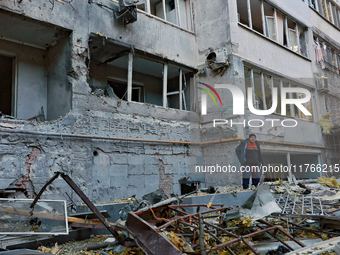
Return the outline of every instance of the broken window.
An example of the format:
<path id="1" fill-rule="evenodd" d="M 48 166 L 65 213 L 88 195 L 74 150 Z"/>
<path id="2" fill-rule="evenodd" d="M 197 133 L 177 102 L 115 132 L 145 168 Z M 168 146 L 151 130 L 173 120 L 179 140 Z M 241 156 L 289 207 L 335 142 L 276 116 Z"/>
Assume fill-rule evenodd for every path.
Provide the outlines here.
<path id="1" fill-rule="evenodd" d="M 255 69 L 251 68 L 245 66 L 244 70 L 245 82 L 245 87 L 248 94 L 248 88 L 253 88 L 253 95 L 251 95 L 253 100 L 253 105 L 255 109 L 264 110 L 272 109 L 271 108 L 273 104 L 273 88 L 277 88 L 277 105 L 275 113 L 281 114 L 281 95 L 280 95 L 282 87 L 298 87 L 295 85 L 291 85 L 286 81 L 277 77 L 272 76 L 268 74 Z M 299 109 L 296 105 L 286 104 L 286 115 L 297 118 L 302 118 L 310 121 L 314 121 L 312 116 L 305 116 Z M 296 93 L 287 93 L 286 97 L 292 99 L 304 98 L 306 96 L 304 94 Z M 304 104 L 304 107 L 312 114 L 312 104 L 311 99 L 308 103 Z M 250 95 L 247 94 L 248 99 Z"/>
<path id="2" fill-rule="evenodd" d="M 263 151 L 262 154 L 263 159 L 267 166 L 271 165 L 270 166 L 274 168 L 277 166 L 279 168 L 282 166 L 297 166 L 296 171 L 293 171 L 294 168 L 288 168 L 292 172 L 277 171 L 279 172 L 268 172 L 268 171 L 264 173 L 267 182 L 268 181 L 287 180 L 288 176 L 294 175 L 298 179 L 312 179 L 320 177 L 320 173 L 316 171 L 311 171 L 312 167 L 311 168 L 312 164 L 316 165 L 319 164 L 319 154 L 300 154 L 296 153 L 276 152 L 275 153 L 271 152 Z M 301 165 L 301 171 L 299 170 Z M 308 165 L 310 167 L 307 169 Z M 308 162 L 308 164 L 305 163 Z"/>
<path id="3" fill-rule="evenodd" d="M 276 87 L 278 92 L 277 95 L 277 107 L 275 113 L 276 113 L 280 114 L 281 112 L 281 99 L 280 95 L 281 87 L 281 83 L 280 79 L 279 79 L 275 77 L 273 79 L 273 86 L 275 89 Z"/>
<path id="4" fill-rule="evenodd" d="M 247 26 L 249 26 L 249 17 L 248 13 L 247 0 L 237 0 L 238 18 L 238 22 L 239 22 Z"/>
<path id="5" fill-rule="evenodd" d="M 297 179 L 316 179 L 320 176 L 320 172 L 313 170 L 313 165 L 315 166 L 320 163 L 319 160 L 319 155 L 315 154 L 300 154 L 290 153 L 290 162 L 292 165 L 301 166 L 301 171 L 296 171 L 293 173 Z M 305 163 L 308 162 L 308 164 Z"/>
<path id="6" fill-rule="evenodd" d="M 263 85 L 264 91 L 264 97 L 265 101 L 264 103 L 265 109 L 270 109 L 272 105 L 272 93 L 273 81 L 271 76 L 264 74 L 263 73 L 263 77 L 264 87 Z"/>
<path id="7" fill-rule="evenodd" d="M 299 25 L 298 28 L 299 35 L 300 49 L 300 54 L 306 57 L 307 57 L 308 53 L 307 55 L 307 44 L 306 31 L 303 27 Z"/>
<path id="8" fill-rule="evenodd" d="M 89 83 L 96 96 L 106 96 L 120 100 L 130 101 L 144 103 L 183 110 L 190 110 L 190 85 L 193 75 L 194 70 L 189 68 L 147 53 L 134 48 L 134 53 L 131 52 L 130 46 L 112 39 L 106 39 L 97 35 L 93 35 L 90 39 L 91 58 Z"/>
<path id="9" fill-rule="evenodd" d="M 252 69 L 245 67 L 245 83 L 247 92 L 248 94 L 248 88 L 251 87 L 253 88 L 253 96 L 252 94 L 254 108 L 257 109 L 263 110 L 270 109 L 272 106 L 273 101 L 272 98 L 272 94 L 273 82 L 272 77 L 257 70 Z"/>
<path id="10" fill-rule="evenodd" d="M 149 7 L 147 11 L 149 13 L 167 21 L 177 25 L 185 29 L 191 30 L 191 21 L 190 0 L 147 0 L 148 5 Z"/>
<path id="11" fill-rule="evenodd" d="M 265 166 L 269 167 L 270 166 L 275 167 L 288 166 L 287 159 L 287 154 L 285 153 L 272 153 L 264 151 L 262 153 L 263 160 L 265 163 L 264 167 Z M 288 178 L 289 173 L 287 172 L 280 171 L 276 172 L 269 172 L 269 171 L 264 173 L 266 181 L 272 182 L 280 179 L 283 180 Z"/>
<path id="12" fill-rule="evenodd" d="M 108 96 L 128 101 L 147 103 L 162 106 L 163 70 L 163 64 L 136 56 L 132 56 L 131 60 L 131 76 L 129 79 L 129 55 L 125 55 L 113 61 L 107 63 L 107 83 L 105 86 L 109 85 L 112 89 L 114 94 L 110 93 L 110 88 L 105 89 Z M 129 95 L 129 86 L 128 82 L 130 78 L 131 82 L 131 95 Z"/>
<path id="13" fill-rule="evenodd" d="M 274 7 L 263 0 L 237 0 L 238 22 L 245 25 L 254 30 L 277 42 L 302 55 L 307 57 L 307 49 L 306 42 L 307 44 L 306 32 L 307 28 L 301 25 L 289 18 Z"/>
<path id="14" fill-rule="evenodd" d="M 66 206 L 66 201 L 56 200 L 39 200 L 35 206 L 34 212 L 30 207 L 34 199 L 6 199 L 0 198 L 0 206 L 1 210 L 0 215 L 0 234 L 64 234 L 68 235 L 68 228 Z M 29 216 L 32 210 L 33 215 Z"/>
<path id="15" fill-rule="evenodd" d="M 168 68 L 167 94 L 167 105 L 169 108 L 173 108 L 187 110 L 189 109 L 187 102 L 189 102 L 189 86 L 188 86 L 190 79 L 191 74 L 189 71 L 179 68 L 175 66 L 169 65 Z"/>
<path id="16" fill-rule="evenodd" d="M 274 12 L 274 8 L 266 3 L 264 1 L 264 15 L 266 27 L 266 36 L 273 40 L 276 40 L 277 35 L 275 27 L 275 21 Z"/>
<path id="17" fill-rule="evenodd" d="M 254 108 L 259 109 L 264 109 L 264 98 L 262 92 L 261 75 L 261 73 L 257 71 L 253 71 L 254 90 L 255 98 L 255 102 L 253 102 L 254 106 Z"/>
<path id="18" fill-rule="evenodd" d="M 298 52 L 298 45 L 297 28 L 297 24 L 293 21 L 291 19 L 287 18 L 288 26 L 289 45 L 289 48 L 295 52 Z"/>
<path id="19" fill-rule="evenodd" d="M 317 10 L 317 2 L 316 1 L 318 0 L 308 0 L 309 6 L 316 10 Z"/>
<path id="20" fill-rule="evenodd" d="M 261 12 L 261 1 L 259 0 L 252 0 L 251 2 L 250 0 L 250 5 L 252 20 L 252 28 L 256 31 L 263 34 L 263 26 L 261 17 L 259 15 Z"/>
<path id="21" fill-rule="evenodd" d="M 13 106 L 13 102 L 14 102 L 13 98 L 14 70 L 15 63 L 14 65 L 15 58 L 11 56 L 0 55 L 0 87 L 1 91 L 0 96 L 0 115 L 1 117 L 1 113 L 7 115 L 13 116 L 14 111 Z"/>
<path id="22" fill-rule="evenodd" d="M 292 109 L 292 105 L 287 104 L 286 107 L 286 116 L 292 116 L 292 112 L 294 112 L 290 109 Z M 285 81 L 282 82 L 282 87 L 289 87 L 289 83 Z M 287 93 L 287 98 L 292 98 L 292 93 Z"/>
<path id="23" fill-rule="evenodd" d="M 0 26 L 0 32 L 1 36 L 0 43 L 0 86 L 1 90 L 0 103 L 0 110 L 3 114 L 12 116 L 20 119 L 44 121 L 56 119 L 66 114 L 71 108 L 72 92 L 71 85 L 67 76 L 71 69 L 71 48 L 69 36 L 71 32 L 69 30 L 22 16 L 13 14 L 0 13 L 0 18 L 7 26 Z M 38 37 L 27 36 L 27 35 L 42 35 Z"/>
<path id="24" fill-rule="evenodd" d="M 127 100 L 127 79 L 122 79 L 113 77 L 109 77 L 108 80 L 108 86 L 112 87 L 111 91 L 107 86 L 106 88 L 106 92 L 108 96 L 113 97 L 117 96 L 116 99 L 120 99 L 128 101 Z M 145 102 L 144 85 L 143 83 L 137 82 L 133 82 L 132 85 L 132 96 L 131 101 L 138 102 Z M 114 94 L 111 93 L 113 89 Z"/>

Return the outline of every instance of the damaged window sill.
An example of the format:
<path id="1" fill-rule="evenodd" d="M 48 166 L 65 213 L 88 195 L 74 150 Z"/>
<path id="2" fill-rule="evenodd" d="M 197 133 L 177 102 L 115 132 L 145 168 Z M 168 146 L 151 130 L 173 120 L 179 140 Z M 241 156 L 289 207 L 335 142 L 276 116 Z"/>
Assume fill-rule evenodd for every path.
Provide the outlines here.
<path id="1" fill-rule="evenodd" d="M 268 41 L 269 41 L 273 43 L 290 52 L 310 62 L 312 62 L 311 59 L 308 58 L 302 55 L 291 50 L 277 42 L 256 31 L 241 23 L 238 23 L 239 26 L 244 28 L 248 30 L 249 31 L 250 31 L 259 36 L 260 36 Z"/>
<path id="2" fill-rule="evenodd" d="M 174 111 L 182 113 L 190 113 L 193 111 L 183 110 L 182 108 L 182 110 L 175 108 L 168 108 L 170 107 L 165 108 L 162 106 L 152 104 L 148 103 L 141 102 L 131 101 L 130 102 L 122 100 L 121 102 L 125 102 L 127 104 L 135 104 L 139 106 L 153 107 L 158 109 Z"/>

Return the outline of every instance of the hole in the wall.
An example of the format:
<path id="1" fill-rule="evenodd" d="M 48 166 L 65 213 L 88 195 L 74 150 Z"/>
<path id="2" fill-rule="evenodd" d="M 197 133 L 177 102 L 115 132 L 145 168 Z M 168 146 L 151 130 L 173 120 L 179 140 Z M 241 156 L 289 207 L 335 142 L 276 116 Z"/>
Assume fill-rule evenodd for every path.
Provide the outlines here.
<path id="1" fill-rule="evenodd" d="M 98 156 L 98 152 L 96 151 L 94 151 L 93 154 L 93 156 Z"/>

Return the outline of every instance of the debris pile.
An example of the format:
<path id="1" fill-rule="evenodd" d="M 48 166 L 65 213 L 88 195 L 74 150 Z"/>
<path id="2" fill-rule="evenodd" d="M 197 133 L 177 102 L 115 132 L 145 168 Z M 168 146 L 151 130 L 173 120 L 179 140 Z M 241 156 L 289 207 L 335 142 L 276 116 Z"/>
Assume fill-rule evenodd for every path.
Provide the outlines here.
<path id="1" fill-rule="evenodd" d="M 61 176 L 82 199 L 93 213 L 78 214 L 64 219 L 73 230 L 93 230 L 107 229 L 115 238 L 103 235 L 95 236 L 84 241 L 70 241 L 63 244 L 51 241 L 49 245 L 41 244 L 38 250 L 50 254 L 143 254 L 154 255 L 165 254 L 169 255 L 200 254 L 256 254 L 321 254 L 321 250 L 325 254 L 336 254 L 340 246 L 340 205 L 339 182 L 334 178 L 321 178 L 312 181 L 298 182 L 293 178 L 291 182 L 280 181 L 273 183 L 265 183 L 261 185 L 254 191 L 246 191 L 248 195 L 241 206 L 230 205 L 229 200 L 222 203 L 214 203 L 214 199 L 219 196 L 227 195 L 235 198 L 238 194 L 234 190 L 223 187 L 211 187 L 201 190 L 197 189 L 187 194 L 179 196 L 166 194 L 160 189 L 137 198 L 121 199 L 130 202 L 120 208 L 118 214 L 120 218 L 114 223 L 107 220 L 111 216 L 106 212 L 100 212 L 72 180 L 67 174 L 57 173 L 42 189 L 31 205 L 32 210 L 13 208 L 10 213 L 25 215 L 30 220 L 37 218 L 32 209 L 38 210 L 39 198 L 48 185 L 57 178 Z M 187 204 L 183 203 L 185 197 L 202 194 L 210 196 L 207 203 Z M 50 219 L 51 210 L 41 211 L 37 220 Z M 324 246 L 315 246 L 317 243 Z"/>

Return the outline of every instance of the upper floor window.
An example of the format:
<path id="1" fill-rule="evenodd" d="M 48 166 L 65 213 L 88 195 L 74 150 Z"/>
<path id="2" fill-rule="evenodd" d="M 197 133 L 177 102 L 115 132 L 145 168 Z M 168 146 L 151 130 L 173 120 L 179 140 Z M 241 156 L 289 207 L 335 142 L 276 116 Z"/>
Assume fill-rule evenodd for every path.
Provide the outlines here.
<path id="1" fill-rule="evenodd" d="M 102 37 L 98 35 L 91 34 L 89 41 L 89 45 L 91 57 L 89 79 L 89 83 L 94 95 L 100 96 L 106 96 L 117 100 L 120 104 L 121 100 L 143 103 L 149 105 L 154 105 L 183 110 L 190 111 L 190 97 L 191 85 L 193 81 L 193 73 L 197 71 L 189 67 L 148 53 L 134 48 L 131 51 L 131 45 L 108 38 Z"/>
<path id="2" fill-rule="evenodd" d="M 137 6 L 138 8 L 148 13 L 156 16 L 167 21 L 187 30 L 192 30 L 190 0 L 145 0 L 145 4 Z"/>
<path id="3" fill-rule="evenodd" d="M 237 0 L 238 16 L 238 22 L 239 22 L 258 32 L 295 52 L 307 57 L 306 34 L 307 28 L 290 18 L 286 15 L 264 1 L 262 0 Z"/>
<path id="4" fill-rule="evenodd" d="M 340 29 L 340 10 L 335 4 L 328 0 L 309 0 L 309 6 L 316 10 L 318 13 Z"/>
<path id="5" fill-rule="evenodd" d="M 282 78 L 274 76 L 260 70 L 248 67 L 245 67 L 244 71 L 245 73 L 245 80 L 246 90 L 248 94 L 248 87 L 252 88 L 253 94 L 251 95 L 247 95 L 247 97 L 252 96 L 254 108 L 261 110 L 267 110 L 272 107 L 273 99 L 272 92 L 273 88 L 277 88 L 278 93 L 277 96 L 277 107 L 275 113 L 281 114 L 281 98 L 280 94 L 283 87 L 299 87 L 299 85 L 289 82 Z M 304 119 L 309 121 L 313 121 L 313 117 L 305 115 L 296 105 L 290 104 L 286 104 L 286 115 L 292 117 Z M 297 93 L 289 93 L 288 96 L 289 99 L 294 99 L 303 98 L 305 94 Z M 312 114 L 312 105 L 311 100 L 303 105 Z"/>
<path id="6" fill-rule="evenodd" d="M 327 43 L 322 39 L 314 35 L 314 47 L 315 51 L 316 61 L 320 65 L 322 69 L 326 69 L 325 68 L 338 74 L 340 74 L 340 50 L 337 49 L 328 43 Z"/>

